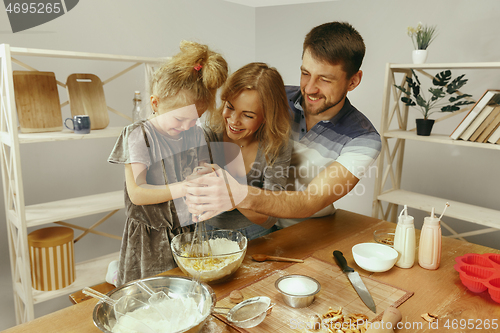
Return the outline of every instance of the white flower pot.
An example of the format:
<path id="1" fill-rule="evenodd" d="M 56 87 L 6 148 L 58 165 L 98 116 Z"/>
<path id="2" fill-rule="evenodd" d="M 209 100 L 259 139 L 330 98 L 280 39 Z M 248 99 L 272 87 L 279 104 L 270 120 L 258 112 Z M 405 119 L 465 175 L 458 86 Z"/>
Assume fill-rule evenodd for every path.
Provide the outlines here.
<path id="1" fill-rule="evenodd" d="M 412 59 L 414 64 L 421 64 L 425 63 L 427 56 L 427 50 L 422 50 L 418 49 L 420 50 L 413 50 L 412 55 Z"/>

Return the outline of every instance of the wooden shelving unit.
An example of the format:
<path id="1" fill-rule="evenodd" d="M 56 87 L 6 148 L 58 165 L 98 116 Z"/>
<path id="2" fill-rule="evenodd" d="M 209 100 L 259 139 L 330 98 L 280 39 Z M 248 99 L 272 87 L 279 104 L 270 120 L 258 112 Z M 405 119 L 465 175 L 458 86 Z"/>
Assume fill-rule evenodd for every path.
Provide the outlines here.
<path id="1" fill-rule="evenodd" d="M 480 143 L 451 139 L 448 135 L 432 134 L 428 136 L 417 136 L 414 128 L 408 129 L 408 116 L 409 108 L 400 102 L 401 92 L 395 88 L 394 84 L 401 85 L 405 83 L 405 78 L 412 75 L 412 69 L 429 77 L 434 76 L 427 73 L 426 70 L 464 69 L 500 69 L 500 62 L 490 62 L 486 63 L 442 63 L 417 65 L 411 64 L 387 64 L 386 68 L 382 112 L 381 131 L 382 149 L 378 160 L 377 173 L 372 211 L 372 216 L 396 222 L 398 205 L 403 205 L 420 210 L 430 212 L 434 206 L 437 214 L 441 214 L 446 202 L 450 202 L 450 206 L 446 212 L 447 216 L 483 226 L 487 228 L 459 234 L 452 229 L 450 225 L 441 224 L 453 234 L 449 237 L 461 238 L 500 230 L 500 210 L 496 210 L 412 192 L 401 189 L 401 180 L 406 140 L 436 144 L 454 145 L 482 149 L 500 150 L 500 145 L 485 143 Z M 447 115 L 436 120 L 436 122 L 444 120 L 451 115 Z M 396 81 L 397 76 L 402 76 L 402 81 Z M 385 209 L 383 203 L 387 203 Z"/>
<path id="2" fill-rule="evenodd" d="M 76 281 L 64 289 L 47 292 L 39 291 L 32 288 L 28 247 L 27 240 L 28 228 L 53 223 L 68 225 L 80 230 L 114 238 L 120 237 L 66 223 L 64 220 L 108 212 L 110 212 L 93 226 L 103 222 L 110 216 L 124 207 L 123 190 L 55 201 L 32 205 L 25 205 L 20 152 L 21 145 L 32 143 L 79 140 L 115 138 L 121 133 L 122 127 L 110 127 L 100 130 L 94 130 L 88 135 L 76 135 L 69 131 L 34 133 L 19 133 L 13 83 L 13 64 L 28 70 L 37 70 L 18 60 L 16 56 L 93 60 L 131 63 L 130 66 L 102 82 L 107 84 L 140 65 L 145 67 L 146 77 L 151 71 L 153 66 L 168 59 L 89 53 L 45 50 L 11 47 L 4 43 L 0 47 L 0 95 L 1 99 L 0 112 L 0 156 L 2 167 L 2 176 L 11 265 L 16 318 L 18 324 L 34 319 L 34 304 L 72 293 L 85 287 L 103 282 L 109 262 L 119 257 L 117 252 L 76 264 Z M 121 113 L 108 106 L 109 111 L 131 120 L 129 116 Z M 58 85 L 66 87 L 59 79 Z M 61 106 L 68 105 L 65 101 Z"/>

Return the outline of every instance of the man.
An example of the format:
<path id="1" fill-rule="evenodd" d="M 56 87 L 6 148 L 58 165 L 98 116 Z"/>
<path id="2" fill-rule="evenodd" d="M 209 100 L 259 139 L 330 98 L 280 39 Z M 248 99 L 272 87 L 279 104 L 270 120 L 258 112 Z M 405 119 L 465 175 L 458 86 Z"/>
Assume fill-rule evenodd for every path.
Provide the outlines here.
<path id="1" fill-rule="evenodd" d="M 225 210 L 236 209 L 249 209 L 260 213 L 282 218 L 303 218 L 333 214 L 333 203 L 351 191 L 358 182 L 369 165 L 375 161 L 381 149 L 380 136 L 368 119 L 351 104 L 347 98 L 347 93 L 355 89 L 361 82 L 362 74 L 360 68 L 365 52 L 365 47 L 362 37 L 349 23 L 331 22 L 313 28 L 306 36 L 303 47 L 300 87 L 286 87 L 291 109 L 292 125 L 293 153 L 289 173 L 289 185 L 285 191 L 269 191 L 239 184 L 232 179 L 230 175 L 218 169 L 216 178 L 213 173 L 197 179 L 188 184 L 187 197 L 191 214 L 202 214 L 198 219 L 205 220 Z M 231 204 L 226 185 L 229 187 L 235 206 Z M 290 225 L 294 221 L 282 220 L 282 227 Z"/>

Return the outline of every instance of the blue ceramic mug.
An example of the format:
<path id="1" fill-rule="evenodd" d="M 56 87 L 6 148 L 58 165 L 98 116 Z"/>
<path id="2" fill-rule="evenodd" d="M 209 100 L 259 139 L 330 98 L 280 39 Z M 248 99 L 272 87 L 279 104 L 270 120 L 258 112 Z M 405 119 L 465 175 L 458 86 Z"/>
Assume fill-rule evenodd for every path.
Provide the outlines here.
<path id="1" fill-rule="evenodd" d="M 71 130 L 76 134 L 86 134 L 90 133 L 91 128 L 90 117 L 87 115 L 76 115 L 72 118 L 67 118 L 64 123 L 65 127 Z M 72 128 L 67 126 L 67 121 L 70 120 L 73 124 Z"/>

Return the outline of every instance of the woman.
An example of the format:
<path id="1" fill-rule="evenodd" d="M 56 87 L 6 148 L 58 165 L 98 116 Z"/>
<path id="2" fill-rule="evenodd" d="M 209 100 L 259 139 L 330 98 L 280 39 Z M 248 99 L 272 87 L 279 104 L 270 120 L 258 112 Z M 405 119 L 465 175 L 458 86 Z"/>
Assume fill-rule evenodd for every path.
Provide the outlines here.
<path id="1" fill-rule="evenodd" d="M 210 114 L 205 130 L 208 142 L 220 142 L 236 144 L 241 150 L 244 166 L 244 175 L 248 185 L 273 190 L 281 190 L 285 187 L 291 155 L 291 144 L 289 144 L 290 122 L 289 108 L 283 81 L 277 70 L 262 63 L 251 63 L 244 66 L 230 76 L 224 86 L 221 95 L 222 105 L 217 111 Z M 272 232 L 277 218 L 242 209 L 229 211 L 219 215 L 207 221 L 207 229 L 235 229 L 240 231 L 250 240 Z M 211 144 L 212 154 L 215 144 Z"/>

